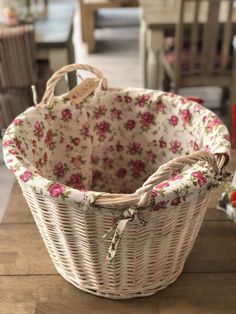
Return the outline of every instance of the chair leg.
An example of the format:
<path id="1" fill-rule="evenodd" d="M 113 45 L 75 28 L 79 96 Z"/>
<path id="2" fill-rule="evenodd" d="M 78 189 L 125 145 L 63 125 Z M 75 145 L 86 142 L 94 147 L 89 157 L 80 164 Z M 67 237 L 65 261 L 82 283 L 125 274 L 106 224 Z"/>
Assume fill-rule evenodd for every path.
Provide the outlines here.
<path id="1" fill-rule="evenodd" d="M 234 73 L 234 75 L 230 91 L 230 101 L 231 105 L 234 103 L 236 103 L 236 73 Z M 235 66 L 235 71 L 233 72 L 236 72 L 236 68 Z"/>
<path id="2" fill-rule="evenodd" d="M 86 23 L 86 10 L 84 8 L 83 4 L 80 4 L 80 17 L 81 33 L 81 38 L 83 42 L 86 42 L 86 26 L 87 28 Z"/>
<path id="3" fill-rule="evenodd" d="M 171 81 L 169 77 L 165 71 L 164 70 L 163 79 L 163 91 L 168 92 L 170 92 L 171 88 Z"/>
<path id="4" fill-rule="evenodd" d="M 228 88 L 223 88 L 222 91 L 221 103 L 220 108 L 220 114 L 223 116 L 227 114 L 227 108 L 226 103 L 228 99 L 229 101 L 229 92 Z"/>
<path id="5" fill-rule="evenodd" d="M 161 60 L 161 55 L 163 47 L 164 35 L 163 31 L 151 29 L 149 28 L 148 27 L 146 36 L 147 36 L 146 40 L 147 54 L 147 61 L 146 65 L 147 71 L 147 88 L 150 89 L 163 89 L 162 83 L 163 68 Z"/>
<path id="6" fill-rule="evenodd" d="M 95 52 L 95 40 L 94 36 L 95 26 L 95 12 L 92 10 L 86 9 L 86 22 L 85 35 L 84 33 L 86 44 L 87 42 L 88 49 L 88 53 L 92 53 Z"/>
<path id="7" fill-rule="evenodd" d="M 140 22 L 139 39 L 139 53 L 141 68 L 142 70 L 143 86 L 145 89 L 147 86 L 147 56 L 146 43 L 147 27 L 144 20 L 142 18 Z"/>
<path id="8" fill-rule="evenodd" d="M 3 129 L 4 130 L 8 125 L 7 123 L 5 114 L 4 109 L 4 99 L 2 94 L 0 94 L 0 131 L 1 133 Z M 0 137 L 1 139 L 1 135 L 2 135 L 0 132 Z"/>

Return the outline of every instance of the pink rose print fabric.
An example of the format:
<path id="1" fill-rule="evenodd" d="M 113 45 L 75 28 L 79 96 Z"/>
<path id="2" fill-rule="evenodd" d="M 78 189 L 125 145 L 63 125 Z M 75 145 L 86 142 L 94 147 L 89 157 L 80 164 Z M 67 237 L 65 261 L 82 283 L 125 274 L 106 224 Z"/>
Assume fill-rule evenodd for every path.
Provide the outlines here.
<path id="1" fill-rule="evenodd" d="M 62 195 L 63 195 L 64 191 L 65 191 L 65 187 L 64 186 L 60 184 L 54 183 L 55 184 L 51 184 L 48 189 L 49 192 L 52 197 L 58 197 Z"/>
<path id="2" fill-rule="evenodd" d="M 187 170 L 186 170 L 181 173 L 181 175 L 177 175 L 169 179 L 168 181 L 164 181 L 154 187 L 152 191 L 152 195 L 155 199 L 156 205 L 154 209 L 155 211 L 162 210 L 167 208 L 175 208 L 180 205 L 183 205 L 184 203 L 193 201 L 198 196 L 211 189 L 218 184 L 214 174 L 209 167 L 205 162 L 199 162 Z"/>
<path id="3" fill-rule="evenodd" d="M 32 172 L 30 171 L 25 171 L 20 177 L 20 178 L 22 181 L 27 182 L 31 179 L 32 175 Z"/>
<path id="4" fill-rule="evenodd" d="M 66 95 L 55 97 L 54 104 L 51 109 L 37 107 L 30 108 L 15 119 L 9 127 L 4 137 L 4 157 L 8 168 L 12 170 L 20 181 L 31 186 L 37 191 L 54 200 L 91 205 L 102 192 L 117 193 L 134 193 L 159 166 L 173 158 L 192 153 L 199 150 L 229 154 L 230 145 L 228 132 L 221 120 L 214 114 L 202 106 L 199 99 L 185 98 L 172 94 L 160 92 L 126 88 L 124 89 L 98 90 L 78 105 L 67 99 Z M 210 174 L 203 165 L 198 164 L 156 185 L 152 192 L 152 196 L 155 200 L 155 211 L 170 207 L 175 208 L 183 203 L 188 197 L 209 188 L 214 180 Z"/>

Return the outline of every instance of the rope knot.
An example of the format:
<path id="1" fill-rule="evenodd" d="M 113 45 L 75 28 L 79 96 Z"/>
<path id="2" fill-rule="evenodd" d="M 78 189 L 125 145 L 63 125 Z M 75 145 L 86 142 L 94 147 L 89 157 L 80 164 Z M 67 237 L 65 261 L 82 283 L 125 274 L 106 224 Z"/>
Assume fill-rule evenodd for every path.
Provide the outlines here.
<path id="1" fill-rule="evenodd" d="M 128 223 L 131 223 L 136 224 L 140 226 L 144 226 L 147 222 L 145 220 L 139 217 L 139 209 L 136 207 L 130 207 L 123 212 L 111 228 L 104 234 L 103 239 L 107 239 L 113 235 L 109 249 L 106 257 L 106 261 L 111 263 L 112 262 L 115 255 L 120 242 L 124 231 Z"/>

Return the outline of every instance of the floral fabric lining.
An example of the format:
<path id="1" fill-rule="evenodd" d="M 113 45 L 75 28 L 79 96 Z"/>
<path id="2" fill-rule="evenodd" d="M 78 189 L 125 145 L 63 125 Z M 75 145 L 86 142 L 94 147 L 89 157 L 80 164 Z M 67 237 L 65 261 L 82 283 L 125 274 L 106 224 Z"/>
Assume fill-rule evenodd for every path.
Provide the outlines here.
<path id="1" fill-rule="evenodd" d="M 43 192 L 55 198 L 73 199 L 72 194 L 80 203 L 88 199 L 92 202 L 100 192 L 123 193 L 133 193 L 162 164 L 173 158 L 200 150 L 205 150 L 215 153 L 229 153 L 230 145 L 228 131 L 219 118 L 196 102 L 173 94 L 137 89 L 123 89 L 114 91 L 98 91 L 95 98 L 93 94 L 79 105 L 73 104 L 63 96 L 56 98 L 53 109 L 31 108 L 15 119 L 6 132 L 4 139 L 4 152 L 7 165 L 22 180 L 38 188 Z"/>

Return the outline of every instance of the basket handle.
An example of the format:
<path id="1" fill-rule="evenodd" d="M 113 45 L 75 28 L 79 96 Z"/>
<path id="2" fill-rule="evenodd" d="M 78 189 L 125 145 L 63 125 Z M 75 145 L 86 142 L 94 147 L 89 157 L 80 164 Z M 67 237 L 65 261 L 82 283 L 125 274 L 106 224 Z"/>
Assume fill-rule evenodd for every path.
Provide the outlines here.
<path id="1" fill-rule="evenodd" d="M 212 168 L 216 175 L 221 174 L 223 168 L 228 162 L 228 156 L 225 154 L 213 154 L 209 152 L 199 151 L 190 155 L 183 156 L 173 159 L 159 167 L 158 170 L 153 173 L 144 183 L 141 188 L 137 189 L 135 193 L 141 196 L 140 197 L 137 207 L 141 207 L 146 206 L 150 203 L 151 195 L 153 187 L 170 177 L 170 174 L 177 170 L 181 170 L 187 165 L 192 165 L 200 161 L 206 161 L 211 168 Z"/>
<path id="2" fill-rule="evenodd" d="M 96 75 L 96 77 L 100 80 L 102 85 L 104 89 L 107 89 L 107 81 L 103 76 L 102 72 L 96 68 L 92 66 L 84 64 L 79 64 L 75 63 L 75 64 L 66 65 L 52 75 L 50 79 L 48 81 L 46 87 L 46 89 L 40 104 L 38 105 L 41 107 L 51 107 L 53 103 L 54 97 L 54 93 L 55 87 L 56 85 L 63 76 L 68 73 L 71 72 L 79 70 L 85 70 L 92 73 Z M 82 79 L 80 75 L 78 76 Z"/>
<path id="3" fill-rule="evenodd" d="M 141 207 L 150 205 L 151 198 L 151 194 L 154 186 L 159 183 L 168 178 L 173 171 L 181 170 L 187 165 L 192 165 L 199 161 L 206 161 L 215 173 L 217 179 L 219 179 L 217 175 L 224 177 L 224 174 L 222 174 L 223 167 L 227 164 L 229 159 L 227 154 L 216 154 L 214 155 L 208 152 L 200 151 L 193 154 L 180 157 L 171 160 L 163 165 L 146 180 L 142 187 L 137 190 L 132 196 L 136 196 L 133 200 L 134 205 L 125 210 L 122 215 L 114 225 L 104 234 L 103 239 L 105 239 L 110 236 L 110 234 L 114 233 L 111 242 L 106 258 L 107 262 L 112 262 L 116 253 L 118 245 L 121 240 L 122 235 L 128 223 L 134 223 L 143 226 L 146 224 L 146 221 L 139 216 L 139 212 L 138 208 Z"/>
<path id="4" fill-rule="evenodd" d="M 183 169 L 184 166 L 188 165 L 192 165 L 200 161 L 206 161 L 209 165 L 213 165 L 216 176 L 217 174 L 223 177 L 222 172 L 223 168 L 228 164 L 229 158 L 228 154 L 214 154 L 207 152 L 202 151 L 198 151 L 198 152 L 188 155 L 175 158 L 164 164 L 157 169 L 144 183 L 135 193 L 131 194 L 113 194 L 111 198 L 109 193 L 104 193 L 97 197 L 95 204 L 99 206 L 108 206 L 111 208 L 134 206 L 137 207 L 142 207 L 149 206 L 151 202 L 151 196 L 152 190 L 154 186 L 169 178 L 174 171 Z"/>

